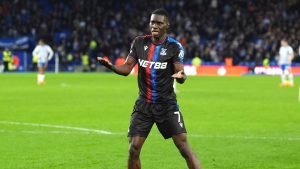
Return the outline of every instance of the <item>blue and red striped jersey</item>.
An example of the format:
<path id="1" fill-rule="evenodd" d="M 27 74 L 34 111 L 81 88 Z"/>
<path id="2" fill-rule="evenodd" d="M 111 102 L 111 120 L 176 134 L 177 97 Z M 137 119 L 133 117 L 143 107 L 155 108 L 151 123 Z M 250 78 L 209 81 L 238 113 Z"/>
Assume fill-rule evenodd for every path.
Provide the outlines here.
<path id="1" fill-rule="evenodd" d="M 183 64 L 184 54 L 184 50 L 181 44 L 176 40 L 168 36 L 160 43 L 156 44 L 152 42 L 151 35 L 149 35 L 136 37 L 131 45 L 130 53 L 129 53 L 128 57 L 133 57 L 138 65 L 138 75 L 139 97 L 145 100 L 150 103 L 159 103 L 166 102 L 172 100 L 176 100 L 176 96 L 173 87 L 174 80 L 171 76 L 175 73 L 174 70 L 174 64 Z"/>

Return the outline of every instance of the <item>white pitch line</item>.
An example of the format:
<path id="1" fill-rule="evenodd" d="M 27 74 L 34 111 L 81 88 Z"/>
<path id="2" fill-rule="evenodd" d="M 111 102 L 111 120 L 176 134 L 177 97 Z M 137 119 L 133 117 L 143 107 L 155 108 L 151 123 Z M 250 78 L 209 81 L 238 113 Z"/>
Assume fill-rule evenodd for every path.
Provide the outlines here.
<path id="1" fill-rule="evenodd" d="M 112 134 L 112 132 L 101 130 L 85 128 L 77 127 L 67 126 L 59 125 L 43 124 L 32 123 L 18 122 L 4 121 L 0 121 L 0 124 L 6 124 L 17 125 L 30 126 L 45 127 L 54 128 L 67 129 L 74 130 L 78 131 L 91 132 L 99 134 L 104 134 L 108 135 Z"/>
<path id="2" fill-rule="evenodd" d="M 51 128 L 70 129 L 69 130 L 81 131 L 81 133 L 89 134 L 92 133 L 110 135 L 126 135 L 126 133 L 120 132 L 112 132 L 103 130 L 91 129 L 87 128 L 75 127 L 59 125 L 44 124 L 32 123 L 20 122 L 4 121 L 0 121 L 0 125 L 1 124 L 20 125 L 27 126 L 46 127 Z M 287 141 L 300 141 L 300 137 L 278 137 L 258 136 L 248 136 L 228 135 L 210 135 L 192 134 L 188 134 L 188 137 L 205 138 L 215 138 L 230 139 L 234 139 L 255 140 L 268 140 Z M 71 134 L 71 132 L 59 131 L 40 132 L 30 131 L 22 131 L 22 133 L 35 134 L 42 133 L 63 134 Z M 8 132 L 6 131 L 2 129 L 3 130 L 0 130 L 1 133 Z"/>
<path id="3" fill-rule="evenodd" d="M 97 133 L 93 133 L 84 131 L 74 131 L 58 130 L 43 131 L 31 130 L 20 130 L 16 131 L 12 130 L 0 130 L 0 133 L 15 133 L 32 134 L 64 134 L 68 135 L 77 134 L 84 134 L 86 135 L 91 134 L 95 134 Z"/>
<path id="4" fill-rule="evenodd" d="M 59 131 L 34 131 L 22 130 L 21 133 L 30 134 L 78 134 L 76 133 L 81 134 L 91 134 L 88 132 L 75 132 Z"/>

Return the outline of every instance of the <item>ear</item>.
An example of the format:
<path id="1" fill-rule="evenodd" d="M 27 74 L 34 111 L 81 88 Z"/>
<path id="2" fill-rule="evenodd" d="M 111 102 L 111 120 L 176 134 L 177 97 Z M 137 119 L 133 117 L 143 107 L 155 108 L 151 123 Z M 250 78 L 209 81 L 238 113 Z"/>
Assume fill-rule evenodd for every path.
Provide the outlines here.
<path id="1" fill-rule="evenodd" d="M 166 19 L 167 29 L 171 28 L 170 27 L 170 23 L 168 19 Z"/>

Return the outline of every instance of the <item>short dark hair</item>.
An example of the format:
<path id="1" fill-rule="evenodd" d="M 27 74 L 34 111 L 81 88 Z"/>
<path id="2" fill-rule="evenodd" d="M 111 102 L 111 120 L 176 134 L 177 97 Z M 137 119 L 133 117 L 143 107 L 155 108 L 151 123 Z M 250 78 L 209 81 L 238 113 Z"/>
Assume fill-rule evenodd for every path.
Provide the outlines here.
<path id="1" fill-rule="evenodd" d="M 163 8 L 159 8 L 159 9 L 154 10 L 151 14 L 163 15 L 164 16 L 169 20 L 169 16 L 168 12 L 164 9 Z"/>

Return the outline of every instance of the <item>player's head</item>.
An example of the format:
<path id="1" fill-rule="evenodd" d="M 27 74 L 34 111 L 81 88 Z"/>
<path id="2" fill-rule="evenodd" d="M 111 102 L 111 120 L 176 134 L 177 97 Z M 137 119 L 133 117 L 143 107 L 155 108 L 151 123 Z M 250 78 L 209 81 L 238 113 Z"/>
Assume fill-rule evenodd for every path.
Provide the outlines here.
<path id="1" fill-rule="evenodd" d="M 155 9 L 151 14 L 151 16 L 149 25 L 150 27 L 150 31 L 153 37 L 157 37 L 157 38 L 161 37 L 166 34 L 168 29 L 169 29 L 170 24 L 169 23 L 169 16 L 167 11 L 163 9 Z"/>
<path id="2" fill-rule="evenodd" d="M 289 44 L 288 43 L 287 39 L 283 38 L 284 39 L 281 39 L 280 43 L 281 41 L 281 46 L 285 46 Z"/>
<path id="3" fill-rule="evenodd" d="M 44 45 L 45 44 L 44 39 L 40 38 L 42 39 L 39 39 L 38 44 L 40 45 Z"/>

